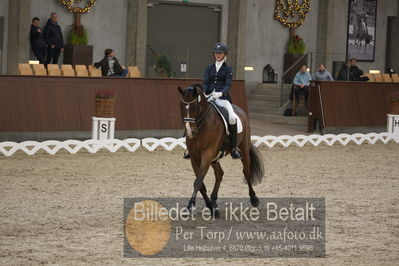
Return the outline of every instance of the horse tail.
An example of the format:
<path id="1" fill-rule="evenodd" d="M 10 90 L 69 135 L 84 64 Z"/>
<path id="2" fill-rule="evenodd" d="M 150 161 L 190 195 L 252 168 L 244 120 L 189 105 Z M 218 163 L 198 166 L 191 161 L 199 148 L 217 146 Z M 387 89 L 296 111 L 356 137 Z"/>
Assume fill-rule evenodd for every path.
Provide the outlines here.
<path id="1" fill-rule="evenodd" d="M 250 180 L 252 184 L 253 185 L 255 185 L 260 184 L 264 176 L 264 170 L 263 159 L 262 155 L 256 147 L 255 147 L 252 143 L 249 151 L 250 159 L 250 167 L 251 175 Z"/>

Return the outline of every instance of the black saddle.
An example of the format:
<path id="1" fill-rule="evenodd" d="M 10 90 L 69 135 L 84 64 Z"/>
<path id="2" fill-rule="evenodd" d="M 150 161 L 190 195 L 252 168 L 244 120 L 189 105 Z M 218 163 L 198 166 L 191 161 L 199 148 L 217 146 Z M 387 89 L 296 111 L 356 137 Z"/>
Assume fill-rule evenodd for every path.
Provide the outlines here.
<path id="1" fill-rule="evenodd" d="M 223 122 L 225 127 L 226 135 L 229 135 L 229 129 L 227 120 L 228 122 L 229 120 L 229 114 L 227 109 L 221 106 L 217 105 L 215 101 L 210 101 L 210 102 L 217 111 L 222 119 Z"/>
<path id="2" fill-rule="evenodd" d="M 213 162 L 217 162 L 218 161 L 228 154 L 230 146 L 230 141 L 228 135 L 229 137 L 228 120 L 229 114 L 227 109 L 218 105 L 217 105 L 215 101 L 210 101 L 210 102 L 214 108 L 215 108 L 222 120 L 224 124 L 225 128 L 226 135 L 224 139 L 223 143 L 220 149 L 218 156 L 215 158 L 214 158 Z"/>

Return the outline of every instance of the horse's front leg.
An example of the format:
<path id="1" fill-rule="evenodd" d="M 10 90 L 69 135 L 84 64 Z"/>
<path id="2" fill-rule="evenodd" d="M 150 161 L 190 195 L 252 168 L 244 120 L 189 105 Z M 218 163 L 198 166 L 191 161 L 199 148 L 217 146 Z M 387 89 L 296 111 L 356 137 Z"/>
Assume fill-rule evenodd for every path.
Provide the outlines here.
<path id="1" fill-rule="evenodd" d="M 213 162 L 211 165 L 214 170 L 215 178 L 215 182 L 213 190 L 211 196 L 211 200 L 213 207 L 217 208 L 217 203 L 218 193 L 220 186 L 224 173 L 222 168 L 221 167 L 219 162 Z"/>
<path id="2" fill-rule="evenodd" d="M 199 190 L 204 199 L 206 207 L 216 216 L 218 216 L 215 212 L 217 206 L 213 204 L 207 194 L 207 190 L 204 182 L 203 182 L 201 187 L 200 190 Z"/>
<path id="3" fill-rule="evenodd" d="M 205 185 L 203 182 L 202 188 L 201 186 L 200 192 L 203 197 L 207 208 L 209 208 L 212 212 L 213 210 L 213 206 L 210 199 L 209 198 L 207 194 L 207 190 Z"/>
<path id="4" fill-rule="evenodd" d="M 201 193 L 206 195 L 206 190 L 205 186 L 203 182 L 211 163 L 211 159 L 207 158 L 210 156 L 201 156 L 201 160 L 196 160 L 194 156 L 193 155 L 191 160 L 193 168 L 193 169 L 196 175 L 196 178 L 194 182 L 194 189 L 191 197 L 187 207 L 190 211 L 194 205 L 195 207 L 197 193 L 202 189 Z M 208 196 L 204 197 L 205 201 L 207 197 Z M 208 200 L 209 202 L 209 197 Z"/>

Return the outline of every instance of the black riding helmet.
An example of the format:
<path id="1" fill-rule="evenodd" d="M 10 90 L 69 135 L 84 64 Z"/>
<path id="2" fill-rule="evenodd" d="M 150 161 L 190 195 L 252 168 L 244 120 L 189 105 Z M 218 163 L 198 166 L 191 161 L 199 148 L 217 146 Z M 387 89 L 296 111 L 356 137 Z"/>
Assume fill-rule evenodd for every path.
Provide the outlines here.
<path id="1" fill-rule="evenodd" d="M 218 42 L 220 43 L 216 43 L 213 48 L 212 51 L 212 52 L 216 53 L 214 52 L 219 53 L 223 53 L 227 54 L 228 50 L 226 45 L 224 43 Z"/>

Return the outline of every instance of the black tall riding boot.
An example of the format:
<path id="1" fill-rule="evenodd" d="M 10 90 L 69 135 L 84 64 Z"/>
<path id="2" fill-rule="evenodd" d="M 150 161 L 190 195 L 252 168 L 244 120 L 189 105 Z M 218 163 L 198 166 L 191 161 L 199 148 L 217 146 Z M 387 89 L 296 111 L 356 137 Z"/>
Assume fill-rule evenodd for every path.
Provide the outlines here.
<path id="1" fill-rule="evenodd" d="M 233 125 L 229 125 L 230 139 L 230 146 L 232 150 L 231 153 L 232 158 L 235 159 L 241 159 L 242 155 L 240 151 L 237 147 L 237 124 Z"/>

